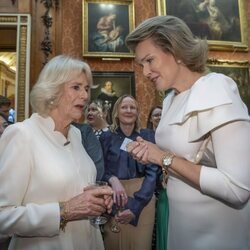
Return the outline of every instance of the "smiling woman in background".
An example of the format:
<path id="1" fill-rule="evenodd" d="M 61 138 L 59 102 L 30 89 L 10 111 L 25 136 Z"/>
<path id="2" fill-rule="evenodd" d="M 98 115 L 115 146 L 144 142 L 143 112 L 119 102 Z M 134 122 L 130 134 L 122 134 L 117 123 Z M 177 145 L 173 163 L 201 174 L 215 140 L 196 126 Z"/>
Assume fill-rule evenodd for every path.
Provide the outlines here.
<path id="1" fill-rule="evenodd" d="M 102 146 L 104 158 L 104 173 L 103 180 L 107 181 L 111 185 L 114 192 L 114 202 L 118 211 L 104 227 L 104 235 L 105 249 L 110 250 L 123 250 L 127 249 L 134 250 L 150 250 L 154 222 L 155 206 L 155 198 L 153 195 L 155 190 L 158 167 L 152 164 L 142 164 L 134 160 L 126 150 L 126 143 L 132 140 L 135 140 L 138 135 L 150 141 L 154 142 L 154 133 L 151 129 L 140 129 L 138 104 L 134 97 L 127 95 L 122 95 L 115 104 L 112 115 L 113 123 L 109 130 L 101 135 L 100 140 Z M 111 226 L 117 222 L 120 229 L 118 233 L 114 233 Z"/>
<path id="2" fill-rule="evenodd" d="M 32 107 L 34 112 L 30 118 L 10 126 L 5 131 L 0 141 L 0 234 L 13 235 L 8 249 L 44 249 L 77 250 L 81 249 L 90 250 L 97 250 L 104 249 L 100 230 L 89 223 L 88 216 L 96 216 L 110 209 L 112 205 L 112 191 L 109 187 L 103 188 L 86 188 L 88 184 L 96 179 L 96 167 L 82 145 L 80 131 L 72 125 L 72 121 L 77 120 L 82 116 L 82 108 L 87 102 L 92 81 L 92 76 L 89 66 L 82 61 L 66 56 L 57 56 L 49 61 L 42 71 L 37 82 L 32 89 L 30 97 Z"/>

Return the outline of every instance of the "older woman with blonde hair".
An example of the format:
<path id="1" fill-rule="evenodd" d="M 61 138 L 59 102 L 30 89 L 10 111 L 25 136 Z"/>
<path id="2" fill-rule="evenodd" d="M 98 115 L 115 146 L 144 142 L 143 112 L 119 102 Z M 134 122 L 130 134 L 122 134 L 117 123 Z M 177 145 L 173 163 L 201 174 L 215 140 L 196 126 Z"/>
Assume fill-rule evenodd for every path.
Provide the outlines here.
<path id="1" fill-rule="evenodd" d="M 0 145 L 0 234 L 12 236 L 9 249 L 44 249 L 79 250 L 77 249 L 96 250 L 104 249 L 102 238 L 99 228 L 90 224 L 88 216 L 97 216 L 110 209 L 112 205 L 112 191 L 109 187 L 103 188 L 97 188 L 89 187 L 89 183 L 96 179 L 96 168 L 82 145 L 80 131 L 70 124 L 82 116 L 82 109 L 89 97 L 89 92 L 92 82 L 92 76 L 89 66 L 84 62 L 68 56 L 61 55 L 50 60 L 45 66 L 41 72 L 38 80 L 31 91 L 30 100 L 34 112 L 30 118 L 10 126 L 6 129 L 1 138 Z"/>

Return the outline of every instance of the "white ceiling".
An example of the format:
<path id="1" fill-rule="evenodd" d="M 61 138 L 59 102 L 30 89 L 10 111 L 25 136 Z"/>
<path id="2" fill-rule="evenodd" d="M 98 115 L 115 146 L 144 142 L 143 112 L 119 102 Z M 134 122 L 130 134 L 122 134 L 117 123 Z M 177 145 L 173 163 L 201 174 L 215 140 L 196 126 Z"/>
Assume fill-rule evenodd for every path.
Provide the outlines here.
<path id="1" fill-rule="evenodd" d="M 13 70 L 16 71 L 16 52 L 0 52 L 0 61 L 2 61 L 7 65 Z"/>

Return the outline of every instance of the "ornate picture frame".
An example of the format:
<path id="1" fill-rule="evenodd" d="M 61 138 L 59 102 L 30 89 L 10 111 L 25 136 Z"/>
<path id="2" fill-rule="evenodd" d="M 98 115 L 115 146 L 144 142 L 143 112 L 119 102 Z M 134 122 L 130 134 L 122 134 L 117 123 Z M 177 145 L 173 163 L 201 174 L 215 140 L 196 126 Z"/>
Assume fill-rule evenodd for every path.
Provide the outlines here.
<path id="1" fill-rule="evenodd" d="M 183 0 L 179 1 L 173 0 L 157 0 L 157 15 L 171 15 L 176 16 L 184 20 L 195 35 L 199 37 L 208 39 L 209 49 L 213 50 L 244 51 L 248 51 L 247 34 L 247 21 L 245 13 L 243 0 L 218 0 L 214 1 L 204 0 Z"/>
<path id="2" fill-rule="evenodd" d="M 249 114 L 250 114 L 250 62 L 248 61 L 232 61 L 222 60 L 212 59 L 208 59 L 207 65 L 212 72 L 222 73 L 230 77 L 237 83 L 241 97 L 245 104 L 247 105 Z"/>
<path id="3" fill-rule="evenodd" d="M 115 1 L 111 0 L 83 0 L 82 7 L 83 5 L 83 29 L 82 33 L 83 47 L 83 56 L 86 57 L 134 57 L 133 53 L 126 47 L 125 42 L 125 37 L 133 30 L 135 25 L 134 16 L 134 1 L 132 0 Z"/>
<path id="4" fill-rule="evenodd" d="M 135 77 L 134 72 L 100 72 L 96 71 L 94 72 L 93 73 L 93 86 L 91 90 L 91 100 L 100 99 L 106 104 L 110 105 L 110 109 L 112 110 L 115 102 L 118 98 L 119 97 L 125 94 L 129 94 L 135 97 Z M 109 89 L 112 91 L 106 90 L 106 85 L 109 84 Z"/>

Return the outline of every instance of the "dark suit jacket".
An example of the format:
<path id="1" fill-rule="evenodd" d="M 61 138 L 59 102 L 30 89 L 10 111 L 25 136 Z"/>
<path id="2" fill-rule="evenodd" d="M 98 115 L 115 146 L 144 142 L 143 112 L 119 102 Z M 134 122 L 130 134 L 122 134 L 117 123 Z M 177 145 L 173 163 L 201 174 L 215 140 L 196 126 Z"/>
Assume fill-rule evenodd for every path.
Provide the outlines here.
<path id="1" fill-rule="evenodd" d="M 102 177 L 104 172 L 104 164 L 102 148 L 100 143 L 93 132 L 92 128 L 87 124 L 85 124 L 71 123 L 81 131 L 82 143 L 86 151 L 90 157 L 93 161 L 96 167 L 97 171 L 97 175 L 96 180 L 101 180 Z"/>

